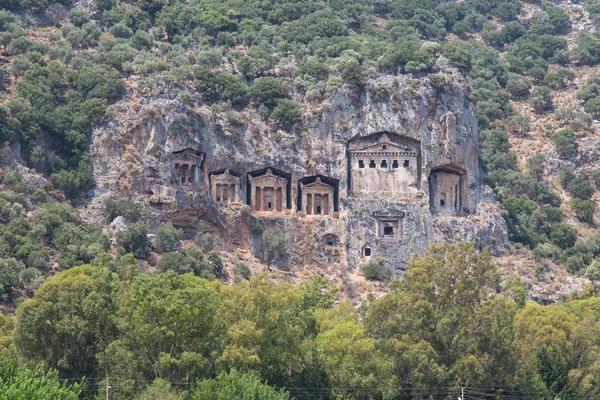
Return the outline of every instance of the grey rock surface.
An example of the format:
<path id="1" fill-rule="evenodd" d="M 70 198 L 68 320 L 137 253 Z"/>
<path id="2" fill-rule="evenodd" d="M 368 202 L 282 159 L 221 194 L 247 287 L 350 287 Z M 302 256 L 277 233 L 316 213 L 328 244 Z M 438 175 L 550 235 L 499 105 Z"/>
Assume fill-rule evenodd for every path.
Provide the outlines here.
<path id="1" fill-rule="evenodd" d="M 412 254 L 420 254 L 432 243 L 472 240 L 480 246 L 489 246 L 496 255 L 508 249 L 507 228 L 490 190 L 484 183 L 478 156 L 478 132 L 475 111 L 469 100 L 466 81 L 459 73 L 440 62 L 438 74 L 417 78 L 408 75 L 379 77 L 371 80 L 361 90 L 344 87 L 320 104 L 304 107 L 302 121 L 289 131 L 278 128 L 258 114 L 255 107 L 250 106 L 241 111 L 221 110 L 204 105 L 197 108 L 186 107 L 177 100 L 177 88 L 143 96 L 137 92 L 112 107 L 110 121 L 93 132 L 91 152 L 96 187 L 82 217 L 97 225 L 103 221 L 102 204 L 108 196 L 128 199 L 140 205 L 145 219 L 153 230 L 163 220 L 183 229 L 187 238 L 191 238 L 198 232 L 218 233 L 225 248 L 249 248 L 260 259 L 263 250 L 262 233 L 268 227 L 277 227 L 285 237 L 286 248 L 276 263 L 281 270 L 313 265 L 336 265 L 353 268 L 371 262 L 380 262 L 401 275 Z M 351 194 L 348 150 L 350 141 L 387 131 L 393 137 L 409 138 L 418 144 L 420 153 L 420 186 L 408 196 L 396 198 L 356 197 Z M 249 205 L 248 173 L 267 168 L 281 171 L 290 180 L 291 207 L 280 212 L 255 212 Z M 339 197 L 335 212 L 325 216 L 307 215 L 298 209 L 299 179 L 318 175 L 337 181 Z M 460 171 L 464 194 L 460 209 L 455 215 L 432 213 L 430 205 L 430 173 L 449 166 Z M 237 188 L 237 201 L 222 204 L 211 197 L 211 173 L 226 169 L 240 176 L 241 187 Z M 181 184 L 172 155 L 186 148 L 204 154 L 198 178 L 194 183 Z M 398 236 L 382 237 L 379 221 L 391 219 L 400 223 Z M 365 256 L 365 245 L 370 248 L 371 256 Z"/>

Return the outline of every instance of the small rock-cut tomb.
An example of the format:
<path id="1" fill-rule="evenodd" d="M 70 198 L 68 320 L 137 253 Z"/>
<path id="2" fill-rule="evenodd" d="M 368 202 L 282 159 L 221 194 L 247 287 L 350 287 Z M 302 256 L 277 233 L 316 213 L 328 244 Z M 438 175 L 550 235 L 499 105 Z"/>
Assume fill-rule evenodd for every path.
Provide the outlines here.
<path id="1" fill-rule="evenodd" d="M 211 197 L 215 202 L 222 203 L 227 203 L 239 201 L 238 195 L 238 191 L 240 187 L 240 181 L 239 174 L 234 173 L 227 169 L 223 170 L 225 171 L 212 173 L 210 176 L 211 190 Z"/>
<path id="2" fill-rule="evenodd" d="M 302 210 L 308 215 L 328 215 L 333 213 L 335 208 L 334 197 L 336 188 L 333 186 L 323 182 L 320 177 L 317 177 L 315 181 L 311 183 L 300 183 Z"/>
<path id="3" fill-rule="evenodd" d="M 268 168 L 263 174 L 256 176 L 252 174 L 248 175 L 250 190 L 250 204 L 255 211 L 281 211 L 287 207 L 288 199 L 287 200 L 288 179 L 273 173 L 272 169 Z"/>
<path id="4" fill-rule="evenodd" d="M 202 163 L 204 159 L 204 153 L 198 151 L 193 149 L 188 148 L 180 151 L 173 152 L 173 167 L 174 179 L 178 184 L 185 185 L 197 185 L 200 181 L 200 172 L 202 167 Z"/>

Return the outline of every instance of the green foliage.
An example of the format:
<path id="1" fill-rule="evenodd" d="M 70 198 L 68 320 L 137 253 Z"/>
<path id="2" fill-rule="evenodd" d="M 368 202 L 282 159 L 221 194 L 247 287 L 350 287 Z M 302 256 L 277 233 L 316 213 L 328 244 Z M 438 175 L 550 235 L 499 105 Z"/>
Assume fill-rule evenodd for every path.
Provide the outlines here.
<path id="1" fill-rule="evenodd" d="M 62 376 L 87 376 L 96 372 L 97 364 L 96 356 L 113 340 L 115 333 L 115 326 L 111 318 L 116 310 L 115 297 L 119 282 L 107 269 L 96 269 L 89 266 L 82 266 L 64 272 L 47 280 L 39 289 L 33 298 L 22 303 L 17 310 L 17 321 L 14 339 L 19 354 L 29 359 L 44 362 L 47 366 L 58 369 Z"/>
<path id="2" fill-rule="evenodd" d="M 253 85 L 250 89 L 251 96 L 260 103 L 265 105 L 270 108 L 274 107 L 280 99 L 286 98 L 289 94 L 291 87 L 285 80 L 279 78 L 269 77 L 256 78 L 254 86 Z"/>
<path id="3" fill-rule="evenodd" d="M 146 226 L 143 222 L 129 223 L 124 231 L 118 232 L 117 236 L 117 240 L 120 246 L 122 246 L 127 253 L 132 253 L 137 258 L 145 258 L 149 255 L 150 247 L 150 242 L 147 235 L 148 235 Z"/>
<path id="4" fill-rule="evenodd" d="M 106 222 L 109 223 L 113 221 L 116 217 L 120 216 L 124 217 L 128 221 L 133 222 L 137 222 L 141 216 L 140 211 L 138 206 L 132 202 L 112 197 L 105 199 L 104 206 L 104 212 L 106 216 Z"/>
<path id="5" fill-rule="evenodd" d="M 14 358 L 8 358 L 2 357 L 0 360 L 0 399 L 5 400 L 26 400 L 37 399 L 60 400 L 77 400 L 82 392 L 82 385 L 78 383 L 70 384 L 60 381 L 56 372 L 52 370 L 46 372 L 40 366 L 32 370 L 21 364 Z"/>
<path id="6" fill-rule="evenodd" d="M 568 158 L 572 157 L 575 153 L 576 149 L 575 138 L 575 133 L 570 129 L 564 129 L 554 133 L 551 137 L 551 139 L 554 143 L 557 151 L 561 158 Z"/>
<path id="7" fill-rule="evenodd" d="M 277 390 L 261 380 L 260 375 L 255 372 L 242 373 L 233 369 L 228 373 L 223 372 L 213 379 L 207 379 L 199 382 L 194 392 L 193 400 L 242 400 L 251 398 L 265 400 L 288 400 L 291 398 L 289 394 L 282 390 Z"/>
<path id="8" fill-rule="evenodd" d="M 159 399 L 164 400 L 182 400 L 184 399 L 183 395 L 177 392 L 171 388 L 171 384 L 166 380 L 158 378 L 153 381 L 151 385 L 146 388 L 135 400 L 155 400 Z"/>
<path id="9" fill-rule="evenodd" d="M 553 98 L 551 90 L 547 87 L 542 86 L 538 86 L 534 88 L 529 101 L 533 108 L 536 113 L 542 113 L 551 110 L 553 106 Z"/>
<path id="10" fill-rule="evenodd" d="M 181 229 L 176 229 L 172 224 L 168 223 L 161 223 L 157 231 L 154 245 L 158 251 L 163 252 L 171 252 L 176 250 L 179 246 L 183 232 Z"/>
<path id="11" fill-rule="evenodd" d="M 387 268 L 377 263 L 372 263 L 363 267 L 362 270 L 364 276 L 367 280 L 371 280 L 386 281 L 390 279 L 393 273 Z"/>
<path id="12" fill-rule="evenodd" d="M 289 129 L 291 127 L 297 123 L 301 121 L 302 113 L 300 104 L 294 101 L 285 99 L 280 99 L 271 114 L 271 118 L 278 124 Z"/>
<path id="13" fill-rule="evenodd" d="M 592 195 L 595 191 L 593 187 L 592 187 L 587 179 L 580 177 L 576 177 L 569 180 L 566 186 L 567 191 L 574 196 L 580 199 L 584 200 L 588 200 Z"/>
<path id="14" fill-rule="evenodd" d="M 213 250 L 215 246 L 219 243 L 220 239 L 217 234 L 211 234 L 207 232 L 201 233 L 200 232 L 195 236 L 194 242 L 203 252 L 207 253 Z"/>
<path id="15" fill-rule="evenodd" d="M 283 232 L 277 228 L 269 228 L 264 230 L 262 234 L 263 260 L 267 263 L 268 267 L 275 261 L 282 258 L 284 254 L 283 255 L 285 245 Z"/>

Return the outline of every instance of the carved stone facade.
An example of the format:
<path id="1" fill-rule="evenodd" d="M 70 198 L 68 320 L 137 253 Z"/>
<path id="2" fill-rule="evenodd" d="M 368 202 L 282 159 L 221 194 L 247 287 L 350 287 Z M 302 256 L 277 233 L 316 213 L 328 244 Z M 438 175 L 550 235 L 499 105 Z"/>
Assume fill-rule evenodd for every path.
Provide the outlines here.
<path id="1" fill-rule="evenodd" d="M 452 165 L 448 165 L 433 169 L 430 174 L 429 183 L 430 188 L 429 193 L 431 213 L 440 215 L 455 216 L 464 214 L 463 209 L 463 204 L 465 193 L 464 183 L 465 179 L 465 171 L 458 167 Z"/>
<path id="2" fill-rule="evenodd" d="M 370 139 L 365 144 L 365 138 L 361 138 L 357 143 L 349 145 L 350 161 L 351 195 L 358 198 L 371 199 L 382 199 L 386 198 L 393 199 L 410 199 L 416 196 L 420 180 L 420 168 L 418 162 L 418 154 L 419 150 L 415 145 L 407 144 L 401 144 L 396 141 L 392 141 L 386 132 L 379 135 L 371 135 Z M 389 134 L 397 137 L 398 135 Z"/>
<path id="3" fill-rule="evenodd" d="M 241 187 L 239 174 L 233 173 L 227 168 L 223 171 L 210 174 L 211 193 L 211 197 L 214 202 L 221 203 L 227 203 L 236 202 L 240 200 L 239 192 Z"/>
<path id="4" fill-rule="evenodd" d="M 263 175 L 256 176 L 249 175 L 251 206 L 256 211 L 281 211 L 287 207 L 287 196 L 288 180 L 280 176 L 273 174 L 272 169 L 268 168 Z"/>
<path id="5" fill-rule="evenodd" d="M 300 183 L 302 199 L 302 210 L 308 215 L 328 215 L 334 213 L 334 196 L 335 188 L 332 186 L 322 182 L 320 177 L 317 177 L 315 181 L 316 182 L 305 184 Z"/>
<path id="6" fill-rule="evenodd" d="M 172 161 L 173 169 L 173 179 L 177 184 L 184 185 L 197 185 L 200 183 L 200 179 L 202 168 L 202 163 L 204 160 L 204 153 L 193 149 L 188 148 L 180 151 L 173 152 L 173 157 Z"/>

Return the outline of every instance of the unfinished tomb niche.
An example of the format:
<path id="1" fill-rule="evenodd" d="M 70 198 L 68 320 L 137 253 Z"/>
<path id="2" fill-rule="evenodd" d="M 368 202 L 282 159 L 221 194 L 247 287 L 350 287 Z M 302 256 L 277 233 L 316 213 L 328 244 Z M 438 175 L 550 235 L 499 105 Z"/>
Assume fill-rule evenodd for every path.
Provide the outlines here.
<path id="1" fill-rule="evenodd" d="M 209 174 L 211 189 L 211 198 L 214 202 L 221 203 L 230 203 L 239 201 L 240 179 L 240 174 L 227 169 L 224 170 L 216 171 Z"/>
<path id="2" fill-rule="evenodd" d="M 338 180 L 319 175 L 300 179 L 298 185 L 298 198 L 297 207 L 298 211 L 303 211 L 308 215 L 329 215 L 338 210 L 338 189 L 339 185 Z"/>
<path id="3" fill-rule="evenodd" d="M 173 153 L 172 159 L 173 173 L 173 180 L 176 184 L 185 185 L 198 185 L 200 182 L 200 175 L 204 158 L 204 153 L 190 148 L 174 152 Z"/>
<path id="4" fill-rule="evenodd" d="M 350 195 L 361 198 L 382 198 L 407 199 L 415 197 L 420 186 L 421 176 L 421 164 L 420 141 L 390 132 L 381 132 L 367 136 L 354 138 L 348 144 Z"/>
<path id="5" fill-rule="evenodd" d="M 431 213 L 440 215 L 455 216 L 463 214 L 463 205 L 465 194 L 466 171 L 458 166 L 451 164 L 438 167 L 431 170 L 429 178 L 429 186 L 430 208 Z"/>
<path id="6" fill-rule="evenodd" d="M 389 240 L 397 240 L 402 239 L 403 221 L 405 214 L 403 211 L 393 210 L 389 210 L 384 212 L 378 212 L 374 213 L 374 217 L 377 221 L 378 227 L 378 235 L 380 239 Z"/>
<path id="7" fill-rule="evenodd" d="M 256 211 L 281 211 L 287 208 L 291 208 L 291 192 L 290 175 L 278 170 L 271 168 L 267 168 L 262 170 L 252 172 L 248 174 L 248 204 Z"/>

